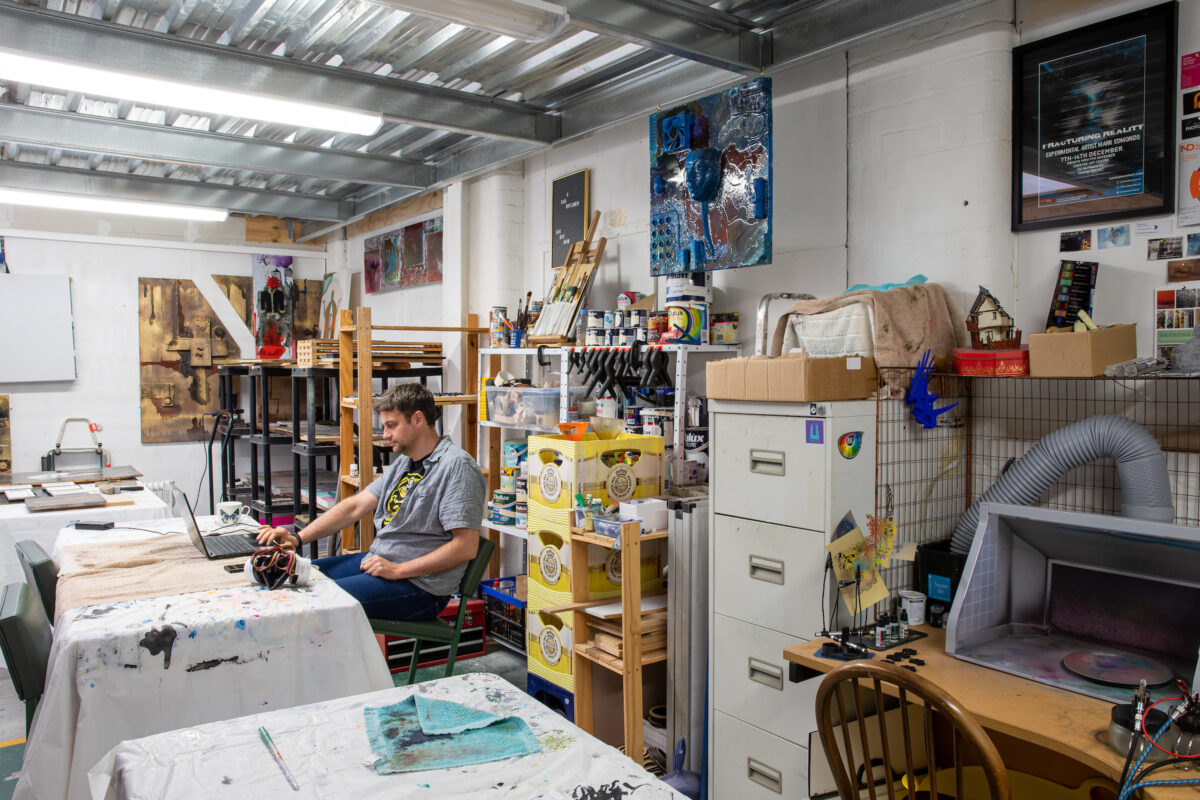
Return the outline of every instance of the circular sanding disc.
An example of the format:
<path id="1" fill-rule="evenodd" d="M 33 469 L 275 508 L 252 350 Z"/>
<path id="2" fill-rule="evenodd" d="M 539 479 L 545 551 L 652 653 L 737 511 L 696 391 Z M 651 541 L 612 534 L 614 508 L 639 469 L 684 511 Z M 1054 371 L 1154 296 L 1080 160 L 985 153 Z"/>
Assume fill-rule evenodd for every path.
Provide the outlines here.
<path id="1" fill-rule="evenodd" d="M 1063 664 L 1067 670 L 1081 677 L 1105 684 L 1121 686 L 1136 686 L 1144 678 L 1149 685 L 1160 685 L 1173 679 L 1173 671 L 1157 660 L 1147 657 L 1130 654 L 1100 651 L 1074 651 L 1064 657 Z"/>

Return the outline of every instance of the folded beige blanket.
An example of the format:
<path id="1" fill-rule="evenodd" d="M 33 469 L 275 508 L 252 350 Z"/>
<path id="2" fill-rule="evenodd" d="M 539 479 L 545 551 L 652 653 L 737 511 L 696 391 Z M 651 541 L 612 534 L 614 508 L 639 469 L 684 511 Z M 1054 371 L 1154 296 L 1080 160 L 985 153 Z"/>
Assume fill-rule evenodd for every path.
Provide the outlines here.
<path id="1" fill-rule="evenodd" d="M 779 320 L 774 333 L 772 353 L 780 354 L 790 314 L 817 314 L 857 303 L 869 305 L 872 309 L 874 324 L 874 356 L 877 367 L 915 367 L 926 348 L 932 350 L 935 358 L 949 359 L 954 348 L 968 346 L 969 340 L 963 315 L 944 287 L 935 283 L 899 287 L 885 291 L 858 290 L 829 298 L 797 301 Z M 889 383 L 886 373 L 880 372 Z"/>
<path id="2" fill-rule="evenodd" d="M 170 534 L 157 539 L 116 543 L 98 543 L 65 547 L 60 554 L 60 570 L 56 593 L 56 622 L 65 610 L 87 606 L 249 585 L 242 572 L 228 573 L 223 568 L 225 564 L 245 562 L 246 556 L 210 561 L 201 556 L 185 534 Z M 313 571 L 314 579 L 324 577 Z"/>

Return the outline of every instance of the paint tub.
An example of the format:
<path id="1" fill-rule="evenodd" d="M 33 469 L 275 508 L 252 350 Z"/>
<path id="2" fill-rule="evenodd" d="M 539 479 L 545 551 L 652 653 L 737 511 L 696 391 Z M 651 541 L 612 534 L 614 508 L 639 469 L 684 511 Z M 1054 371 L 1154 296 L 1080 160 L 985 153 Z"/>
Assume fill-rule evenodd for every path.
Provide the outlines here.
<path id="1" fill-rule="evenodd" d="M 501 470 L 499 485 L 499 490 L 503 492 L 516 492 L 516 467 L 502 467 Z"/>
<path id="2" fill-rule="evenodd" d="M 519 441 L 507 441 L 503 443 L 503 449 L 502 466 L 507 467 L 517 467 L 525 457 L 527 452 L 527 443 L 523 440 Z"/>
<path id="3" fill-rule="evenodd" d="M 645 309 L 629 309 L 626 313 L 628 318 L 627 320 L 629 327 L 644 327 L 648 325 L 649 315 L 649 311 Z"/>
<path id="4" fill-rule="evenodd" d="M 603 329 L 606 325 L 606 312 L 603 310 L 589 310 L 587 313 L 587 329 Z"/>
<path id="5" fill-rule="evenodd" d="M 627 308 L 631 305 L 641 300 L 644 296 L 641 292 L 631 291 L 627 291 L 618 293 L 617 302 L 618 308 L 623 309 Z"/>
<path id="6" fill-rule="evenodd" d="M 707 427 L 685 428 L 685 460 L 697 463 L 703 476 L 702 480 L 707 478 L 708 460 L 709 431 Z"/>
<path id="7" fill-rule="evenodd" d="M 708 316 L 709 304 L 702 302 L 679 302 L 667 304 L 667 328 L 661 341 L 678 344 L 704 345 L 709 343 Z"/>
<path id="8" fill-rule="evenodd" d="M 591 347 L 598 347 L 604 345 L 605 338 L 603 329 L 596 329 L 590 328 L 586 330 L 585 341 L 585 345 Z"/>
<path id="9" fill-rule="evenodd" d="M 648 329 L 645 327 L 638 327 L 633 329 L 634 333 L 634 337 L 636 341 L 648 342 Z"/>
<path id="10" fill-rule="evenodd" d="M 497 491 L 493 493 L 492 504 L 492 521 L 498 524 L 510 525 L 515 524 L 515 503 L 516 505 L 515 493 L 510 492 Z"/>
<path id="11" fill-rule="evenodd" d="M 623 328 L 619 330 L 618 337 L 618 346 L 630 346 L 635 339 L 634 336 L 634 328 Z"/>
<path id="12" fill-rule="evenodd" d="M 623 315 L 618 310 L 606 310 L 604 313 L 604 328 L 607 330 L 612 330 L 620 327 L 620 321 Z"/>
<path id="13" fill-rule="evenodd" d="M 596 400 L 596 416 L 601 418 L 616 419 L 619 417 L 620 409 L 620 402 L 614 398 L 603 397 Z"/>
<path id="14" fill-rule="evenodd" d="M 666 409 L 642 409 L 641 418 L 644 435 L 661 436 L 668 440 L 673 440 L 673 411 Z"/>
<path id="15" fill-rule="evenodd" d="M 618 331 L 615 329 L 606 329 L 605 331 L 604 346 L 616 346 L 618 341 Z"/>
<path id="16" fill-rule="evenodd" d="M 649 316 L 647 329 L 648 331 L 647 340 L 648 343 L 659 343 L 662 339 L 668 325 L 667 315 L 665 311 L 652 312 Z"/>

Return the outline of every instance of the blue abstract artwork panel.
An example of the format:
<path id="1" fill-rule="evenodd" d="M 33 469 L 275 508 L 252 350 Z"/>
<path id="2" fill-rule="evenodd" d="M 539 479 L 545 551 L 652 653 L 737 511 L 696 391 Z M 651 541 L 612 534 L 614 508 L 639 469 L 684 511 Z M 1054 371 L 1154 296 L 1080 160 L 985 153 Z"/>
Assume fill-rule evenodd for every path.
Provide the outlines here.
<path id="1" fill-rule="evenodd" d="M 763 77 L 718 93 L 657 112 L 650 116 L 651 274 L 657 276 L 771 263 L 772 104 L 770 79 Z"/>

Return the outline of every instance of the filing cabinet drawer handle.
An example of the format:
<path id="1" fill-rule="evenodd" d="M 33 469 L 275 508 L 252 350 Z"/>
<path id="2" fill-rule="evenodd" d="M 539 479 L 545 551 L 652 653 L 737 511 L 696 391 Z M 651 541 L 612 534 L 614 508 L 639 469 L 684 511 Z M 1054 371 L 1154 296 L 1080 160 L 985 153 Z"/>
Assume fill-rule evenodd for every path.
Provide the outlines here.
<path id="1" fill-rule="evenodd" d="M 751 449 L 749 458 L 750 464 L 750 471 L 754 473 L 776 476 L 784 476 L 786 471 L 785 464 L 785 453 L 781 451 Z"/>
<path id="2" fill-rule="evenodd" d="M 774 665 L 751 657 L 748 661 L 748 676 L 751 680 L 778 691 L 784 691 L 784 673 L 782 668 Z"/>
<path id="3" fill-rule="evenodd" d="M 753 555 L 749 555 L 749 578 L 779 585 L 784 585 L 784 561 Z"/>
<path id="4" fill-rule="evenodd" d="M 778 794 L 782 794 L 782 773 L 752 758 L 747 757 L 747 763 L 748 777 L 750 781 L 754 782 Z"/>

